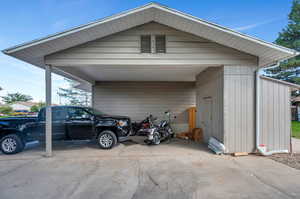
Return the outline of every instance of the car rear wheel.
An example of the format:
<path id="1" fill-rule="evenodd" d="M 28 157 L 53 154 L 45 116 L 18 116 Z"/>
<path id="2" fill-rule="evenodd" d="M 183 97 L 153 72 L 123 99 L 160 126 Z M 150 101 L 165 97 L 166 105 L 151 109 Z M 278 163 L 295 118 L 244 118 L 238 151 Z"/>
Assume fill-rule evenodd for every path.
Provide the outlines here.
<path id="1" fill-rule="evenodd" d="M 98 143 L 100 148 L 105 149 L 109 149 L 113 148 L 116 144 L 117 143 L 117 139 L 115 135 L 112 131 L 106 130 L 104 131 L 103 131 L 99 134 L 98 139 Z"/>
<path id="2" fill-rule="evenodd" d="M 10 134 L 5 136 L 0 140 L 0 145 L 1 151 L 5 154 L 15 154 L 19 152 L 23 151 L 23 150 L 25 146 L 21 139 L 18 135 L 14 134 Z"/>

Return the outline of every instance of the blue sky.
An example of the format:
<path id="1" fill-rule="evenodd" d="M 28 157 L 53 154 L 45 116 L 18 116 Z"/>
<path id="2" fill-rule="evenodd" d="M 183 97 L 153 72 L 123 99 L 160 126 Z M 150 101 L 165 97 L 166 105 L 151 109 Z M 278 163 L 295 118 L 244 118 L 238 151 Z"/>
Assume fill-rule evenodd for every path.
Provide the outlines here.
<path id="1" fill-rule="evenodd" d="M 126 10 L 140 6 L 150 2 L 143 0 L 69 0 L 32 0 L 28 1 L 12 0 L 1 1 L 0 14 L 0 48 L 1 50 L 15 45 L 58 32 Z M 183 1 L 175 0 L 162 0 L 156 2 L 201 18 L 239 31 L 259 38 L 267 41 L 272 42 L 277 38 L 278 34 L 287 23 L 287 18 L 290 11 L 292 0 L 270 0 L 266 1 L 256 0 L 187 0 Z M 34 101 L 44 101 L 44 74 L 43 70 L 0 53 L 0 85 L 4 90 L 0 92 L 0 97 L 7 93 L 18 92 L 30 95 L 34 98 Z M 54 75 L 53 80 L 53 99 L 54 103 L 58 103 L 58 97 L 56 94 L 58 87 L 67 85 L 61 76 Z"/>

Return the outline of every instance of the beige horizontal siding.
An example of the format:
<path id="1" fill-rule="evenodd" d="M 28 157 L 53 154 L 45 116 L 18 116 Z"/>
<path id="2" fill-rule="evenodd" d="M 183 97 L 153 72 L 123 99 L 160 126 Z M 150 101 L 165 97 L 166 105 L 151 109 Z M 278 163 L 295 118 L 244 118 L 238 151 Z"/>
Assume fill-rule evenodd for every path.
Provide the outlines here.
<path id="1" fill-rule="evenodd" d="M 260 127 L 261 134 L 260 139 L 260 144 L 264 144 L 267 146 L 267 150 L 290 150 L 290 140 L 291 128 L 290 130 L 291 122 L 290 95 L 290 90 L 289 86 L 277 82 L 264 79 L 261 79 L 261 95 L 260 112 L 261 116 Z"/>
<path id="2" fill-rule="evenodd" d="M 187 82 L 97 82 L 93 89 L 93 106 L 98 109 L 109 114 L 120 115 L 125 115 L 130 117 L 135 121 L 139 121 L 145 118 L 150 113 L 162 119 L 166 110 L 171 110 L 172 114 L 177 117 L 173 121 L 175 128 L 182 130 L 187 130 L 188 122 L 187 108 L 195 106 L 195 84 Z"/>
<path id="3" fill-rule="evenodd" d="M 204 134 L 204 138 L 207 143 L 209 137 L 214 137 L 223 142 L 223 136 L 224 138 L 223 129 L 223 67 L 216 67 L 214 68 L 209 68 L 202 72 L 197 76 L 196 88 L 197 102 L 197 126 L 203 129 Z"/>
<path id="4" fill-rule="evenodd" d="M 153 64 L 208 64 L 218 65 L 227 64 L 256 64 L 257 60 L 256 57 L 218 44 L 199 37 L 156 23 L 149 23 L 107 37 L 96 40 L 68 49 L 49 55 L 45 57 L 45 63 L 58 66 L 67 66 L 88 64 L 93 65 L 117 64 L 115 65 L 125 64 L 129 65 L 144 64 L 152 65 Z M 166 54 L 145 54 L 140 53 L 140 35 L 144 34 L 162 34 L 166 35 Z"/>

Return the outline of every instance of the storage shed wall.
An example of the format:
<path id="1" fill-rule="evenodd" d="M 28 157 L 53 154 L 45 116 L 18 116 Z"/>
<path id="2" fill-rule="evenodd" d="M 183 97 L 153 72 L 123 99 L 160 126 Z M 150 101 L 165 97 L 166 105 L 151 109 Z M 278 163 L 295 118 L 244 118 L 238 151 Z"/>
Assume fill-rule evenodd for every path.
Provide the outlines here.
<path id="1" fill-rule="evenodd" d="M 255 149 L 255 74 L 256 66 L 224 66 L 224 142 L 226 149 L 226 153 L 241 152 L 253 152 Z"/>
<path id="2" fill-rule="evenodd" d="M 132 120 L 136 121 L 140 121 L 150 114 L 150 113 L 159 118 L 164 118 L 164 112 L 167 110 L 171 110 L 173 116 L 177 116 L 173 121 L 173 127 L 176 132 L 188 131 L 188 116 L 187 109 L 196 105 L 195 84 L 194 82 L 97 82 L 93 89 L 93 106 L 98 109 L 109 114 L 118 115 L 123 115 L 131 117 Z"/>
<path id="3" fill-rule="evenodd" d="M 274 81 L 261 78 L 261 82 L 260 93 L 261 91 L 260 100 L 260 113 L 261 117 L 260 124 L 260 144 L 264 144 L 267 146 L 267 150 L 290 150 L 291 122 L 290 94 L 290 86 Z"/>
<path id="4" fill-rule="evenodd" d="M 223 67 L 211 67 L 200 73 L 196 78 L 196 84 L 197 106 L 197 127 L 203 128 L 204 137 L 204 141 L 207 142 L 210 136 L 212 136 L 223 142 L 224 138 L 223 112 Z"/>

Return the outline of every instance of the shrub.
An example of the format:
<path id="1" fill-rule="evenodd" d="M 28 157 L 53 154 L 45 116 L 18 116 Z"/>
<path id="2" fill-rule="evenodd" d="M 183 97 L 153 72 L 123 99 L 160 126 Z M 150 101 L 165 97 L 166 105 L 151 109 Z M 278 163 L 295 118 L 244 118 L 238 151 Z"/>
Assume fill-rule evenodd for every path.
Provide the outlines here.
<path id="1" fill-rule="evenodd" d="M 7 115 L 11 114 L 13 111 L 12 107 L 8 106 L 4 106 L 0 107 L 0 113 Z"/>

